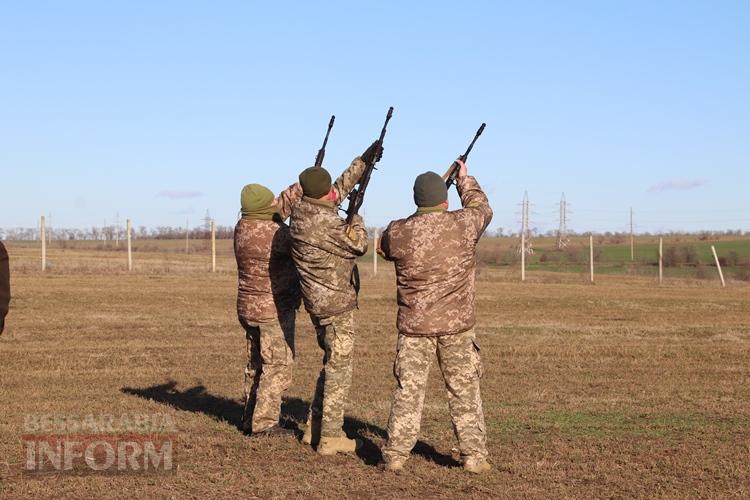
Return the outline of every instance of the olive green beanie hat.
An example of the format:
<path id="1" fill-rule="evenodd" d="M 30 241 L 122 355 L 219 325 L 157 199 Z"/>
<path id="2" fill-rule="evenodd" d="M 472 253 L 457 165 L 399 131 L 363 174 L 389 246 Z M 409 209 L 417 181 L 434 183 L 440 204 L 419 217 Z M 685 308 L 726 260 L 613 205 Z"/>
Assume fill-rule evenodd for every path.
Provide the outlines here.
<path id="1" fill-rule="evenodd" d="M 299 181 L 305 196 L 312 198 L 320 198 L 329 193 L 332 185 L 331 181 L 331 177 L 327 170 L 321 167 L 311 167 L 304 170 L 299 176 Z"/>
<path id="2" fill-rule="evenodd" d="M 273 192 L 264 186 L 257 184 L 248 184 L 242 189 L 241 196 L 241 210 L 243 217 L 248 217 L 272 214 L 277 209 L 273 204 L 275 198 Z"/>
<path id="3" fill-rule="evenodd" d="M 417 176 L 415 181 L 413 190 L 414 194 L 414 202 L 419 207 L 434 207 L 448 200 L 448 191 L 444 180 L 439 174 L 430 171 Z"/>

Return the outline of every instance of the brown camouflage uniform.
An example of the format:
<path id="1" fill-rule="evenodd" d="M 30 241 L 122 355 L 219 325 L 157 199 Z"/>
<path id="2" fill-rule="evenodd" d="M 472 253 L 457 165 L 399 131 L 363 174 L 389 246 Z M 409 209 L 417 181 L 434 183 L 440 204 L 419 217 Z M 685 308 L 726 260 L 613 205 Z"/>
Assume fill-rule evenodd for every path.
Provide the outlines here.
<path id="1" fill-rule="evenodd" d="M 491 220 L 492 214 L 487 198 L 473 177 L 458 178 L 457 185 L 463 208 L 457 211 L 431 210 L 392 222 L 381 237 L 381 250 L 386 258 L 395 262 L 399 307 L 397 323 L 399 331 L 397 354 L 394 364 L 394 374 L 397 382 L 388 425 L 389 439 L 382 452 L 386 461 L 407 459 L 418 437 L 429 369 L 436 355 L 449 397 L 449 407 L 455 433 L 463 459 L 486 459 L 486 436 L 479 381 L 482 375 L 482 365 L 474 333 L 475 255 L 477 242 Z"/>
<path id="2" fill-rule="evenodd" d="M 294 356 L 295 309 L 279 311 L 278 319 L 263 323 L 240 320 L 246 332 L 248 361 L 244 373 L 244 390 L 245 402 L 243 414 L 243 430 L 247 432 L 261 432 L 270 428 L 279 423 L 280 410 L 282 395 L 291 385 Z"/>
<path id="3" fill-rule="evenodd" d="M 291 385 L 291 372 L 294 356 L 294 334 L 296 310 L 300 303 L 300 295 L 297 273 L 291 258 L 291 240 L 288 226 L 282 221 L 289 216 L 292 205 L 301 198 L 302 192 L 300 185 L 296 184 L 291 186 L 276 199 L 279 216 L 272 220 L 243 218 L 235 225 L 234 246 L 238 269 L 238 287 L 237 310 L 240 322 L 246 331 L 248 358 L 244 381 L 245 407 L 243 418 L 244 431 L 261 432 L 278 423 L 282 393 Z"/>
<path id="4" fill-rule="evenodd" d="M 304 304 L 315 326 L 319 345 L 324 352 L 323 367 L 320 373 L 308 420 L 311 426 L 320 421 L 321 437 L 342 437 L 343 416 L 351 382 L 354 329 L 353 311 L 357 306 L 357 294 L 352 282 L 356 259 L 367 251 L 368 237 L 361 217 L 355 217 L 351 228 L 347 228 L 346 222 L 338 216 L 336 203 L 303 197 L 293 208 L 290 224 L 292 243 L 292 255 L 298 271 Z M 357 183 L 365 168 L 365 164 L 358 156 L 333 185 L 340 203 Z"/>

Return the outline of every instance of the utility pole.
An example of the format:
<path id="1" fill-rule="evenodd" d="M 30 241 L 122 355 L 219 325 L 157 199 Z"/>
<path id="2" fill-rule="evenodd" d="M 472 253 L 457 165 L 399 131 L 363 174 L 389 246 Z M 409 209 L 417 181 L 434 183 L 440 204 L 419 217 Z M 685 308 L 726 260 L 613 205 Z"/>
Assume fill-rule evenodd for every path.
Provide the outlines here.
<path id="1" fill-rule="evenodd" d="M 186 218 L 186 231 L 185 238 L 186 236 L 185 243 L 185 253 L 188 254 L 189 252 L 189 219 Z"/>
<path id="2" fill-rule="evenodd" d="M 521 249 L 522 247 L 521 256 L 521 282 L 525 281 L 525 252 L 522 250 L 525 246 L 526 241 L 525 240 L 525 233 L 526 232 L 522 231 L 521 236 Z"/>
<path id="3" fill-rule="evenodd" d="M 528 193 L 525 191 L 522 203 L 521 239 L 521 244 L 519 250 L 521 258 L 521 277 L 522 281 L 525 281 L 525 274 L 526 254 L 533 254 L 532 244 L 530 240 L 529 225 L 529 204 Z"/>
<path id="4" fill-rule="evenodd" d="M 208 208 L 205 215 L 203 219 L 204 225 L 204 230 L 209 233 L 212 221 L 209 210 Z"/>
<path id="5" fill-rule="evenodd" d="M 563 192 L 560 202 L 559 215 L 559 225 L 557 242 L 557 246 L 558 250 L 562 250 L 567 248 L 569 242 L 567 232 L 567 203 Z"/>
<path id="6" fill-rule="evenodd" d="M 530 225 L 530 204 L 527 191 L 525 192 L 523 202 L 522 229 L 525 236 L 525 244 L 523 248 L 524 253 L 531 255 L 534 253 L 532 244 L 531 240 Z"/>
<path id="7" fill-rule="evenodd" d="M 633 219 L 633 210 L 631 206 L 630 211 L 630 245 L 631 261 L 634 261 L 634 240 Z"/>

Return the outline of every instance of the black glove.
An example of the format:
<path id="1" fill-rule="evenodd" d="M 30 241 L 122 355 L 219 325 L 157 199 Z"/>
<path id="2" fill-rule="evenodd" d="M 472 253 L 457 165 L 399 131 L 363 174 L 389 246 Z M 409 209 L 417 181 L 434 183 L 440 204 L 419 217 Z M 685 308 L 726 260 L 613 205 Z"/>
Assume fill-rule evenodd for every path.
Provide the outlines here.
<path id="1" fill-rule="evenodd" d="M 362 160 L 367 164 L 376 163 L 382 158 L 383 148 L 379 140 L 373 142 L 361 156 Z"/>

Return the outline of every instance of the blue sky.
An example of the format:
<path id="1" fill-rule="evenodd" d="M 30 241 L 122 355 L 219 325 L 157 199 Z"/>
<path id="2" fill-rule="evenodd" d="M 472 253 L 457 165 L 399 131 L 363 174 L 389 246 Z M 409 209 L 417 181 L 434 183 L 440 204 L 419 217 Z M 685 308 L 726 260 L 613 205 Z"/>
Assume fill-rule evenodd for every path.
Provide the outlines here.
<path id="1" fill-rule="evenodd" d="M 324 164 L 336 175 L 377 136 L 388 105 L 395 107 L 381 163 L 371 182 L 363 210 L 369 225 L 381 225 L 412 212 L 411 189 L 414 177 L 425 170 L 443 171 L 465 148 L 481 121 L 488 124 L 470 159 L 469 168 L 489 194 L 496 215 L 491 228 L 517 229 L 520 202 L 526 189 L 532 204 L 532 225 L 544 230 L 557 227 L 557 203 L 563 190 L 571 205 L 570 226 L 577 230 L 625 230 L 632 205 L 638 230 L 750 228 L 750 3 L 743 1 L 389 2 L 78 2 L 0 2 L 0 227 L 34 226 L 40 214 L 52 214 L 52 226 L 83 227 L 130 217 L 136 226 L 197 224 L 208 208 L 219 224 L 235 223 L 241 186 L 258 181 L 278 192 L 312 163 L 330 114 L 338 116 Z"/>

